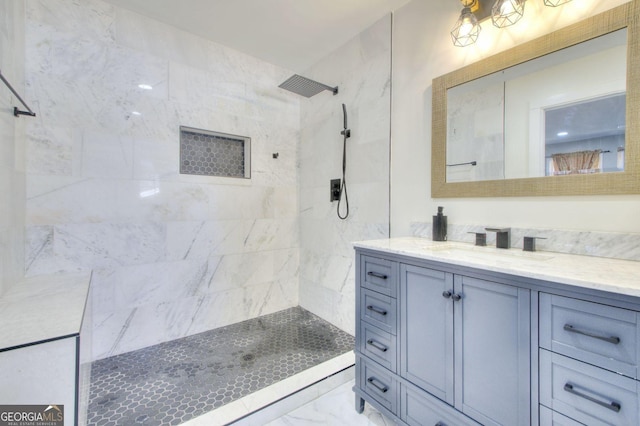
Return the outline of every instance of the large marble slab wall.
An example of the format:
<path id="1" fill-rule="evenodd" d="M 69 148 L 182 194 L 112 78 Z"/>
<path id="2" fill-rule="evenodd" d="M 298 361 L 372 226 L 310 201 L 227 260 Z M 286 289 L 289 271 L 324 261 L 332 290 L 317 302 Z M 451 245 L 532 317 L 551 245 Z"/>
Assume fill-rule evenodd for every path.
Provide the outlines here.
<path id="1" fill-rule="evenodd" d="M 31 274 L 93 269 L 93 354 L 98 359 L 298 305 L 299 235 L 298 217 L 297 162 L 300 122 L 300 98 L 277 87 L 291 72 L 99 0 L 28 0 L 26 40 L 27 96 L 34 101 L 39 118 L 29 123 L 27 134 L 26 272 Z M 179 174 L 179 125 L 252 137 L 251 179 L 214 178 Z M 138 84 L 152 85 L 152 90 L 139 89 Z"/>
<path id="2" fill-rule="evenodd" d="M 301 103 L 300 181 L 300 305 L 348 332 L 354 333 L 355 275 L 353 241 L 388 237 L 389 227 L 390 66 L 391 55 L 391 18 L 389 14 L 302 74 L 330 86 L 339 86 L 339 93 L 334 96 L 327 90 Z M 347 220 L 340 220 L 336 215 L 337 202 L 329 202 L 329 180 L 342 178 L 342 162 L 343 140 L 340 132 L 343 127 L 342 102 L 346 105 L 351 138 L 347 140 L 346 176 L 350 209 Z"/>
<path id="3" fill-rule="evenodd" d="M 23 235 L 25 208 L 25 185 L 24 164 L 25 122 L 31 119 L 25 117 L 15 118 L 12 109 L 17 106 L 24 111 L 24 108 L 6 86 L 0 81 L 0 295 L 7 291 L 14 283 L 21 281 L 24 275 L 24 239 Z M 24 30 L 25 26 L 24 11 L 24 3 L 16 1 L 2 1 L 0 5 L 0 69 L 5 77 L 24 99 Z"/>

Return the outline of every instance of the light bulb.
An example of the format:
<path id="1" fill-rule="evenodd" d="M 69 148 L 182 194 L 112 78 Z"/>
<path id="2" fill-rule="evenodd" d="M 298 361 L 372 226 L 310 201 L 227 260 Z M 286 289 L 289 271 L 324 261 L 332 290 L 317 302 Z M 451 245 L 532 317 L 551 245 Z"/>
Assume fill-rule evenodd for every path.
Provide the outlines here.
<path id="1" fill-rule="evenodd" d="M 454 45 L 461 47 L 467 46 L 476 42 L 481 29 L 480 25 L 475 16 L 467 6 L 462 11 L 460 16 L 453 28 L 451 32 L 452 41 Z"/>
<path id="2" fill-rule="evenodd" d="M 525 0 L 496 0 L 492 8 L 492 22 L 496 27 L 503 28 L 514 24 L 523 17 Z"/>

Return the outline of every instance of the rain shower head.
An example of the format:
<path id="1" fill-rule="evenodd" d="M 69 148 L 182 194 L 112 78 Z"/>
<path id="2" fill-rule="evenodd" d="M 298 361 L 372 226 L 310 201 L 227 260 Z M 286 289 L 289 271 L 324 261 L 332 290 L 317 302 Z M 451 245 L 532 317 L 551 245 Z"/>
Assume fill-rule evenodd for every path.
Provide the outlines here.
<path id="1" fill-rule="evenodd" d="M 315 81 L 299 75 L 295 74 L 294 75 L 281 84 L 279 87 L 292 92 L 309 98 L 325 90 L 330 90 L 335 96 L 338 92 L 338 87 L 332 87 Z"/>

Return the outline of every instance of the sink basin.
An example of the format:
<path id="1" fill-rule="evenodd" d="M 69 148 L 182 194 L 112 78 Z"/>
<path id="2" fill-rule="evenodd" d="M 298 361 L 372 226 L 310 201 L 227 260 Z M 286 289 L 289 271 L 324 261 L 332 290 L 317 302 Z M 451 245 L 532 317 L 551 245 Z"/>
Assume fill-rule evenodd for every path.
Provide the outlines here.
<path id="1" fill-rule="evenodd" d="M 548 254 L 543 254 L 539 252 L 527 252 L 519 250 L 496 249 L 492 247 L 470 246 L 466 246 L 454 244 L 445 244 L 441 245 L 436 245 L 425 247 L 425 251 L 437 252 L 447 256 L 456 257 L 463 259 L 470 259 L 486 261 L 514 261 L 523 262 L 531 261 L 538 262 L 547 261 L 555 257 Z"/>

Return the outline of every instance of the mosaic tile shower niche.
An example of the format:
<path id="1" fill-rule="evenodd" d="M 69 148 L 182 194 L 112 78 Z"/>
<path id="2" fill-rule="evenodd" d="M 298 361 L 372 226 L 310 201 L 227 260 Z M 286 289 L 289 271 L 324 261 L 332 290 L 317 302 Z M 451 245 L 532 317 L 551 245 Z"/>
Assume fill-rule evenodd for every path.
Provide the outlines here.
<path id="1" fill-rule="evenodd" d="M 180 131 L 180 174 L 186 174 L 241 178 L 250 178 L 250 138 L 248 137 L 227 134 L 181 126 Z"/>

